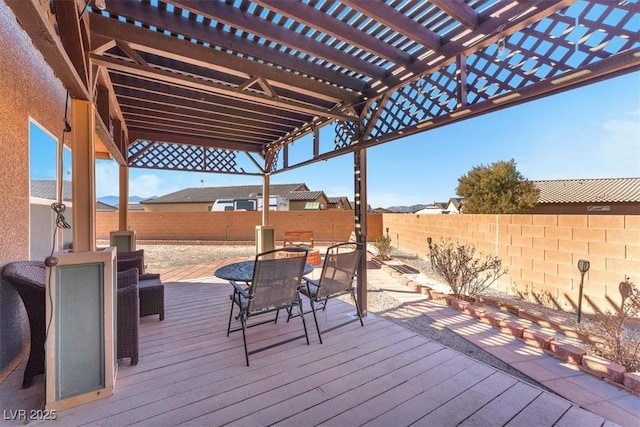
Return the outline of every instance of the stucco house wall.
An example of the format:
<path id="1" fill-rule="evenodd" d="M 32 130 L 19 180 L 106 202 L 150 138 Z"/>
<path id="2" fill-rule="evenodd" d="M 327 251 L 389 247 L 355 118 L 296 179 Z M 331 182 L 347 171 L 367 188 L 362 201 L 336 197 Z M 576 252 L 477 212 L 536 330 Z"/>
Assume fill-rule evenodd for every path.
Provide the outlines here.
<path id="1" fill-rule="evenodd" d="M 3 53 L 0 62 L 0 115 L 3 119 L 3 124 L 0 128 L 0 160 L 3 166 L 0 170 L 0 221 L 3 225 L 0 235 L 0 267 L 11 261 L 29 259 L 29 187 L 29 117 L 54 135 L 60 135 L 62 131 L 66 91 L 20 26 L 15 17 L 4 1 L 0 0 L 0 49 Z M 18 295 L 9 283 L 0 283 L 0 381 L 20 362 L 25 350 L 28 327 L 26 313 Z"/>

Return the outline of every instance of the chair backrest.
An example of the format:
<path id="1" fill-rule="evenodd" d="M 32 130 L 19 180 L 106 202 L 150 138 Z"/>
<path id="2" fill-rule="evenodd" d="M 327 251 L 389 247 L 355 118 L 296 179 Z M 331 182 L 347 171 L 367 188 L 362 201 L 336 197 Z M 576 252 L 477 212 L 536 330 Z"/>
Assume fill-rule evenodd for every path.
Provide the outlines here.
<path id="1" fill-rule="evenodd" d="M 317 294 L 317 299 L 321 299 L 334 294 L 345 292 L 351 290 L 354 277 L 362 255 L 364 244 L 353 242 L 344 242 L 332 246 L 327 249 L 319 282 L 320 287 Z"/>
<path id="2" fill-rule="evenodd" d="M 45 264 L 41 261 L 16 261 L 10 263 L 5 266 L 2 272 L 3 277 L 13 285 L 23 299 L 31 297 L 31 295 L 37 295 L 38 298 L 45 293 Z"/>
<path id="3" fill-rule="evenodd" d="M 308 251 L 297 252 L 300 256 L 278 258 L 279 253 L 291 254 L 291 252 L 284 249 L 277 249 L 256 255 L 252 282 L 249 292 L 251 296 L 249 301 L 248 312 L 254 312 L 279 307 L 290 306 L 296 302 L 298 297 L 298 290 L 302 279 Z"/>
<path id="4" fill-rule="evenodd" d="M 128 270 L 133 268 L 137 268 L 140 275 L 145 273 L 144 256 L 144 249 L 139 249 L 141 250 L 126 252 L 117 252 L 117 271 L 120 272 Z"/>

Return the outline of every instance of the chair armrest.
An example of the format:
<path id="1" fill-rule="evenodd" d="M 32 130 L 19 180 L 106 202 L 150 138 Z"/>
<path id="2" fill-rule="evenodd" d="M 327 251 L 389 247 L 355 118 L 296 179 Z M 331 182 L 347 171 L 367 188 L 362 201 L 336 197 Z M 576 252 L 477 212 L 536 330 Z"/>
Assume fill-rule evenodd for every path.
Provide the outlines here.
<path id="1" fill-rule="evenodd" d="M 156 279 L 160 280 L 160 274 L 156 273 L 144 273 L 139 275 L 139 280 L 152 280 Z"/>
<path id="2" fill-rule="evenodd" d="M 234 287 L 235 291 L 239 293 L 242 297 L 249 299 L 251 297 L 250 296 L 242 285 L 240 285 L 236 282 L 232 280 L 230 280 L 230 284 Z"/>

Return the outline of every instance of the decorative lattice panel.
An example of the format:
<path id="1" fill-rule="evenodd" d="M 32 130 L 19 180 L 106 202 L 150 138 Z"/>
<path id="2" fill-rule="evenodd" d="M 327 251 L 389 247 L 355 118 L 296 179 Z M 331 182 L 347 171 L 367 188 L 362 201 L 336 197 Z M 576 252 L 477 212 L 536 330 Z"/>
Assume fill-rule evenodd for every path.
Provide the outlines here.
<path id="1" fill-rule="evenodd" d="M 283 147 L 281 145 L 275 152 L 273 156 L 273 159 L 270 166 L 270 172 L 274 172 L 279 169 L 278 168 L 278 162 L 280 158 L 280 155 L 282 151 Z"/>
<path id="2" fill-rule="evenodd" d="M 237 164 L 237 152 L 233 150 L 228 150 L 180 144 L 172 144 L 160 142 L 137 141 L 130 145 L 128 150 L 129 166 L 134 167 L 170 170 L 228 173 L 241 173 L 246 172 Z"/>
<path id="3" fill-rule="evenodd" d="M 345 122 L 341 121 L 336 124 L 335 130 L 335 137 L 334 141 L 336 150 L 342 148 L 350 146 L 357 140 L 356 129 L 356 123 L 352 122 Z"/>
<path id="4" fill-rule="evenodd" d="M 370 139 L 398 132 L 403 129 L 434 118 L 445 116 L 464 106 L 490 102 L 491 98 L 519 90 L 545 80 L 557 78 L 561 75 L 610 57 L 617 53 L 640 47 L 640 19 L 638 13 L 639 2 L 625 1 L 594 0 L 596 1 L 578 1 L 569 7 L 522 30 L 501 39 L 467 56 L 463 62 L 465 69 L 463 74 L 457 63 L 451 63 L 393 93 L 385 105 L 374 105 L 364 121 L 374 116 L 373 108 L 384 108 L 369 135 Z M 458 80 L 460 75 L 466 77 L 463 91 Z"/>
<path id="5" fill-rule="evenodd" d="M 370 138 L 384 135 L 416 124 L 421 121 L 434 117 L 449 114 L 457 105 L 457 95 L 456 64 L 451 64 L 445 68 L 403 88 L 392 95 L 389 101 L 383 106 L 373 106 L 384 109 L 371 133 Z"/>
<path id="6" fill-rule="evenodd" d="M 467 57 L 467 72 L 468 104 L 474 104 L 485 101 L 492 97 L 530 86 L 542 80 L 554 78 L 562 74 L 599 61 L 616 53 L 640 46 L 638 32 L 640 24 L 637 14 L 638 4 L 631 2 L 605 1 L 578 2 L 561 12 L 542 20 L 536 24 L 504 38 L 504 44 L 501 49 L 501 43 L 495 43 Z M 612 26 L 622 24 L 622 31 Z"/>

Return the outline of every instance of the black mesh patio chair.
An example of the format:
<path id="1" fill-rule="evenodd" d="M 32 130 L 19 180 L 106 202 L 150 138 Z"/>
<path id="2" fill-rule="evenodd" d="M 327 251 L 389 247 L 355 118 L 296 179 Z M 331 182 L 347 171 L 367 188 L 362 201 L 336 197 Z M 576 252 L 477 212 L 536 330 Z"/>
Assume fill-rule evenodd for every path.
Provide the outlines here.
<path id="1" fill-rule="evenodd" d="M 249 355 L 302 338 L 302 336 L 295 337 L 251 351 L 247 347 L 246 332 L 247 328 L 270 323 L 277 323 L 279 311 L 283 309 L 287 311 L 290 319 L 293 308 L 296 307 L 301 317 L 307 344 L 310 344 L 298 289 L 301 284 L 307 253 L 306 249 L 299 257 L 278 258 L 278 254 L 285 251 L 281 248 L 256 255 L 252 279 L 248 286 L 230 280 L 235 292 L 230 296 L 232 302 L 228 326 L 227 337 L 232 332 L 242 330 L 246 362 L 249 367 Z M 248 325 L 248 320 L 253 317 L 275 312 L 275 318 Z M 239 307 L 239 312 L 236 318 L 240 320 L 240 328 L 230 329 L 235 306 Z"/>
<path id="2" fill-rule="evenodd" d="M 344 242 L 332 246 L 327 249 L 320 278 L 315 280 L 304 278 L 305 283 L 299 291 L 309 299 L 320 343 L 322 343 L 321 331 L 318 322 L 316 313 L 318 309 L 326 310 L 328 299 L 349 293 L 355 305 L 357 312 L 357 317 L 363 327 L 364 325 L 353 285 L 353 280 L 362 255 L 364 245 L 356 242 Z M 347 322 L 323 331 L 327 332 L 357 320 L 353 319 Z"/>

